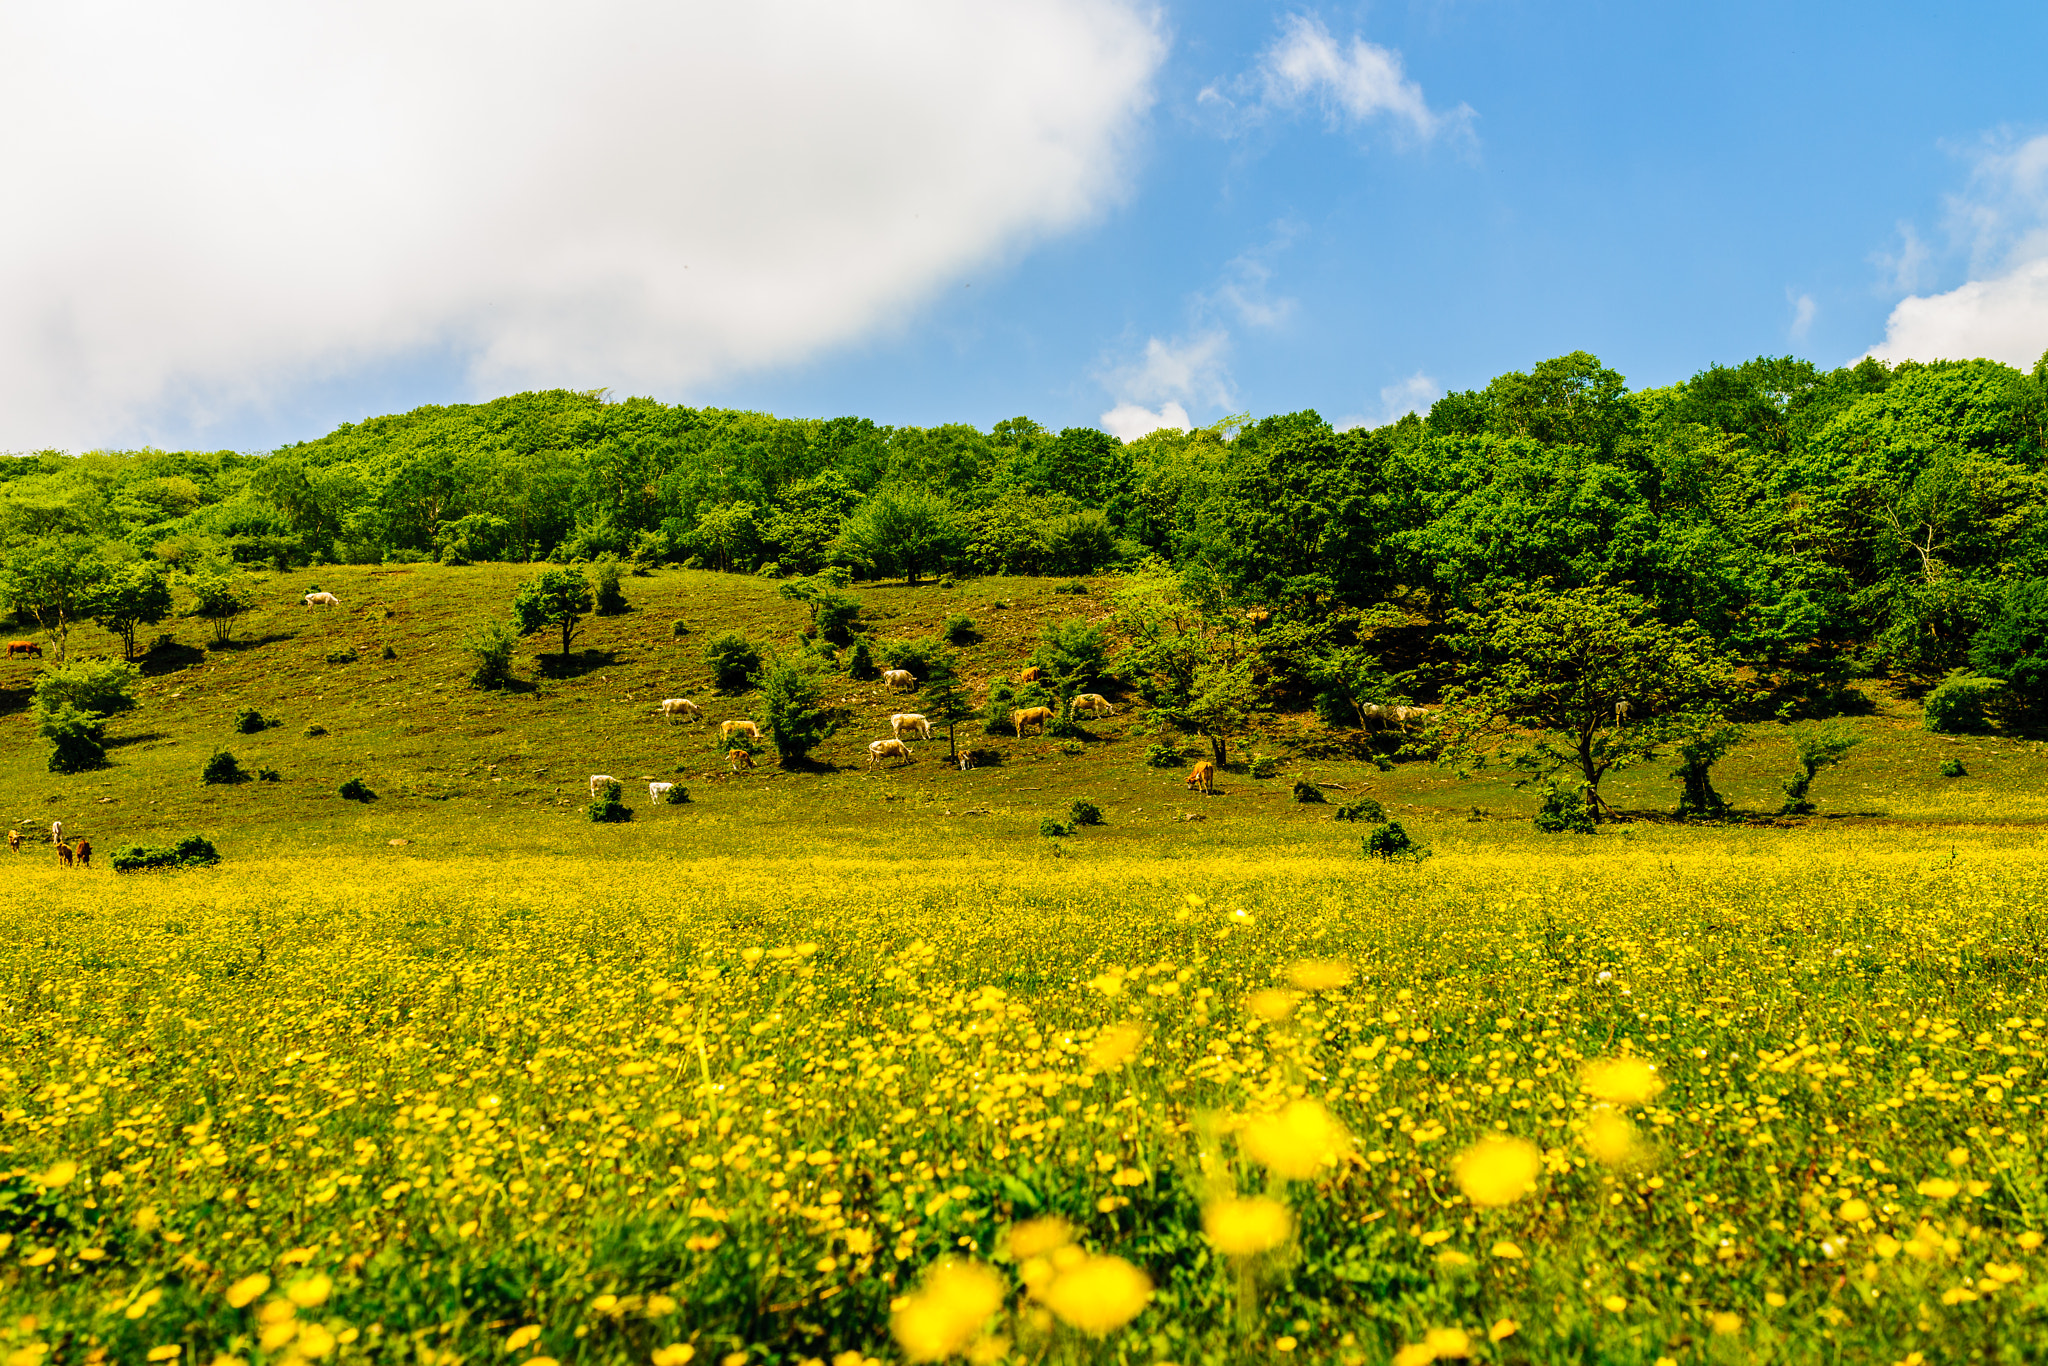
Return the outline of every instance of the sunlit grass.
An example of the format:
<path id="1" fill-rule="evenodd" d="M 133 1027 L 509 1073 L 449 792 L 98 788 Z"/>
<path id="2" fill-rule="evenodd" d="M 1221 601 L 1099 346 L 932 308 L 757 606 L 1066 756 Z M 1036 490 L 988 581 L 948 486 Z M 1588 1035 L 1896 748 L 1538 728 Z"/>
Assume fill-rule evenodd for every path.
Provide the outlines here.
<path id="1" fill-rule="evenodd" d="M 1018 859 L 1001 838 L 964 836 L 908 856 L 853 843 L 634 857 L 280 858 L 133 880 L 23 870 L 1 951 L 0 1108 L 6 1118 L 4 1345 L 11 1362 L 211 1360 L 806 1361 L 952 1351 L 1018 1360 L 1584 1361 L 1899 1360 L 1909 1351 L 2020 1360 L 2048 1328 L 2040 1297 L 2043 875 L 2038 840 L 1973 834 L 1653 830 L 1569 846 L 1455 824 L 1430 831 L 1436 858 L 1387 868 L 1306 840 L 1150 862 L 1091 853 Z"/>

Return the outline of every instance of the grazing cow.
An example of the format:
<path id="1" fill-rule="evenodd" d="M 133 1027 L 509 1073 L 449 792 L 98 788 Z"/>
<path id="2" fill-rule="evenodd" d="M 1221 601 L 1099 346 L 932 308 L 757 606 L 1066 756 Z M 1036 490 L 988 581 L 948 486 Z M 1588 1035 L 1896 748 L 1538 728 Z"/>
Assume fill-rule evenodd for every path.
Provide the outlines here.
<path id="1" fill-rule="evenodd" d="M 682 716 L 702 720 L 702 710 L 689 698 L 670 698 L 662 700 L 658 709 L 664 719 L 672 722 L 675 717 Z"/>
<path id="2" fill-rule="evenodd" d="M 1023 738 L 1027 726 L 1037 724 L 1042 735 L 1047 723 L 1052 719 L 1053 713 L 1051 708 L 1042 706 L 1013 710 L 1010 715 L 1010 720 L 1019 739 Z"/>
<path id="3" fill-rule="evenodd" d="M 1426 723 L 1434 714 L 1436 709 L 1428 706 L 1398 706 L 1391 709 L 1395 723 L 1405 730 L 1415 725 Z"/>
<path id="4" fill-rule="evenodd" d="M 73 852 L 67 844 L 57 843 L 56 850 L 61 866 L 69 868 L 73 863 Z"/>
<path id="5" fill-rule="evenodd" d="M 307 594 L 303 600 L 303 605 L 312 606 L 341 606 L 340 601 L 337 596 L 330 592 L 322 591 Z"/>
<path id="6" fill-rule="evenodd" d="M 890 715 L 890 722 L 893 734 L 896 739 L 902 739 L 906 732 L 915 733 L 921 740 L 930 740 L 932 736 L 932 726 L 923 714 L 898 713 Z"/>
<path id="7" fill-rule="evenodd" d="M 86 839 L 81 839 L 76 843 L 75 856 L 77 865 L 82 868 L 89 868 L 91 864 L 92 848 L 91 844 Z"/>
<path id="8" fill-rule="evenodd" d="M 1085 713 L 1097 716 L 1113 715 L 1113 707 L 1101 694 L 1081 694 L 1074 699 L 1072 711 L 1077 716 Z"/>
<path id="9" fill-rule="evenodd" d="M 41 657 L 43 652 L 39 643 L 31 640 L 15 640 L 7 642 L 6 653 L 8 658 L 12 658 L 19 654 L 26 656 Z"/>
<path id="10" fill-rule="evenodd" d="M 972 752 L 961 752 L 958 756 L 957 763 L 959 771 L 965 772 L 976 767 Z"/>
<path id="11" fill-rule="evenodd" d="M 727 720 L 721 724 L 721 740 L 730 740 L 733 735 L 744 735 L 751 739 L 758 741 L 760 737 L 758 725 L 750 720 Z"/>
<path id="12" fill-rule="evenodd" d="M 869 764 L 871 768 L 879 765 L 885 757 L 898 757 L 909 763 L 913 757 L 907 745 L 901 739 L 875 740 L 869 746 Z"/>
<path id="13" fill-rule="evenodd" d="M 727 759 L 732 771 L 750 770 L 754 768 L 754 762 L 753 755 L 747 750 L 735 748 L 727 751 Z"/>
<path id="14" fill-rule="evenodd" d="M 648 787 L 650 799 L 656 802 L 661 802 L 665 794 L 676 786 L 671 782 L 657 782 L 650 782 Z"/>
<path id="15" fill-rule="evenodd" d="M 1184 781 L 1191 790 L 1199 791 L 1207 795 L 1215 795 L 1215 766 L 1211 761 L 1198 761 Z"/>
<path id="16" fill-rule="evenodd" d="M 621 781 L 610 775 L 596 774 L 589 777 L 589 794 L 592 800 L 599 798 L 605 785 Z"/>
<path id="17" fill-rule="evenodd" d="M 892 690 L 908 692 L 916 689 L 918 681 L 910 671 L 902 669 L 891 669 L 883 671 L 882 678 Z"/>
<path id="18" fill-rule="evenodd" d="M 1614 712 L 1617 725 L 1624 725 L 1628 722 L 1631 712 L 1631 705 L 1628 701 L 1624 700 L 1615 704 Z"/>
<path id="19" fill-rule="evenodd" d="M 53 844 L 61 843 L 63 839 L 63 826 L 61 820 L 54 820 L 51 826 L 51 840 Z"/>
<path id="20" fill-rule="evenodd" d="M 1021 670 L 1018 676 L 1019 683 L 1032 683 L 1040 681 L 1043 676 L 1043 670 L 1035 665 Z"/>
<path id="21" fill-rule="evenodd" d="M 18 830 L 11 829 L 8 833 L 8 841 L 11 852 L 18 852 L 21 838 Z"/>
<path id="22" fill-rule="evenodd" d="M 1393 710 L 1390 706 L 1376 703 L 1369 703 L 1358 708 L 1363 727 L 1368 730 L 1378 730 L 1394 723 Z"/>

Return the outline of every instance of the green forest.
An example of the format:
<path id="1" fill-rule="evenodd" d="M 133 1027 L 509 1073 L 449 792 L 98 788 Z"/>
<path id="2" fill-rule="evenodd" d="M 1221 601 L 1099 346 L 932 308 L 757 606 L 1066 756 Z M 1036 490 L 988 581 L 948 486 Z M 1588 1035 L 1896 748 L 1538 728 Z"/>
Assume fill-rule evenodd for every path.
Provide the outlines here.
<path id="1" fill-rule="evenodd" d="M 335 563 L 616 560 L 788 577 L 841 568 L 857 578 L 1094 573 L 1152 563 L 1215 604 L 1252 609 L 1325 655 L 1376 641 L 1374 668 L 1421 670 L 1458 622 L 1517 592 L 1622 589 L 1668 625 L 1692 623 L 1791 705 L 1814 708 L 1851 678 L 1882 673 L 1926 684 L 1962 668 L 1998 677 L 2038 704 L 2048 684 L 2048 355 L 2028 373 L 1990 361 L 1854 365 L 1829 371 L 1787 356 L 1712 367 L 1677 385 L 1638 389 L 1581 351 L 1507 374 L 1381 428 L 1340 431 L 1312 410 L 1121 440 L 1089 427 L 1052 431 L 1022 416 L 994 426 L 886 427 L 861 418 L 795 419 L 556 390 L 375 418 L 267 454 L 45 451 L 0 461 L 0 547 L 17 626 L 61 634 L 72 619 L 96 618 L 127 635 L 170 614 L 171 593 L 228 611 L 240 567 Z M 1299 662 L 1302 681 L 1329 672 L 1328 660 Z"/>

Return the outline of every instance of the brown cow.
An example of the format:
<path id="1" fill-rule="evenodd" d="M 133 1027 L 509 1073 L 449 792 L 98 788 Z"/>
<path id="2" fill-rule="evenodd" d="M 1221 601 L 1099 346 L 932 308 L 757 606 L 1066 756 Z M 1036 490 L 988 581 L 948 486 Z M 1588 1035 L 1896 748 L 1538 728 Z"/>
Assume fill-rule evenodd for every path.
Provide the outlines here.
<path id="1" fill-rule="evenodd" d="M 753 755 L 747 750 L 735 748 L 729 750 L 726 756 L 733 772 L 745 769 L 750 770 L 754 768 Z"/>
<path id="2" fill-rule="evenodd" d="M 1039 682 L 1044 674 L 1041 668 L 1034 666 L 1023 669 L 1018 676 L 1019 682 L 1028 683 Z"/>
<path id="3" fill-rule="evenodd" d="M 77 864 L 80 868 L 87 868 L 91 867 L 92 847 L 88 841 L 82 838 L 76 843 L 75 856 Z"/>
<path id="4" fill-rule="evenodd" d="M 73 862 L 73 853 L 71 847 L 67 844 L 60 842 L 55 845 L 60 865 L 69 868 Z"/>
<path id="5" fill-rule="evenodd" d="M 31 640 L 14 640 L 6 643 L 6 654 L 9 659 L 15 657 L 17 653 L 28 656 L 41 657 L 43 652 L 39 644 Z"/>
<path id="6" fill-rule="evenodd" d="M 1215 765 L 1209 761 L 1198 761 L 1184 781 L 1191 790 L 1196 790 L 1208 795 L 1215 795 Z"/>
<path id="7" fill-rule="evenodd" d="M 8 833 L 8 842 L 11 852 L 19 852 L 21 837 L 18 830 L 10 829 Z"/>
<path id="8" fill-rule="evenodd" d="M 1036 724 L 1042 734 L 1053 713 L 1051 708 L 1043 706 L 1013 710 L 1009 718 L 1018 737 L 1023 738 L 1027 725 Z"/>

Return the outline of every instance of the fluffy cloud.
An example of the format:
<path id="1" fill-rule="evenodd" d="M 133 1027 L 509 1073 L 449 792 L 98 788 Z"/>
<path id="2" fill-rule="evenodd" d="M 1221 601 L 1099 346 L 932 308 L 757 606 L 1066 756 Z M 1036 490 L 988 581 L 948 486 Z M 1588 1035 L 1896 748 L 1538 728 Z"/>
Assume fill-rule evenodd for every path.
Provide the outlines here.
<path id="1" fill-rule="evenodd" d="M 1972 280 L 1942 294 L 1908 297 L 1896 306 L 1888 319 L 1886 340 L 1870 353 L 1886 360 L 1988 358 L 2029 369 L 2048 347 L 2048 134 L 2008 149 L 1995 149 L 1979 154 L 1969 188 L 1949 201 L 1949 232 L 1969 249 Z M 1909 256 L 1918 238 L 1907 236 Z"/>
<path id="2" fill-rule="evenodd" d="M 1192 425 L 1184 407 L 1178 402 L 1168 401 L 1155 411 L 1134 403 L 1122 403 L 1101 415 L 1100 421 L 1104 429 L 1124 441 L 1136 440 L 1161 429 L 1192 430 Z"/>
<path id="3" fill-rule="evenodd" d="M 1221 328 L 1213 328 L 1170 340 L 1150 337 L 1140 358 L 1105 370 L 1101 378 L 1119 402 L 1101 417 L 1104 429 L 1126 439 L 1168 426 L 1189 428 L 1186 403 L 1227 407 L 1234 399 L 1228 366 L 1229 334 Z M 1147 404 L 1164 404 L 1155 410 Z"/>
<path id="4" fill-rule="evenodd" d="M 1425 413 L 1443 394 L 1443 389 L 1433 378 L 1419 371 L 1379 391 L 1380 407 L 1377 415 L 1353 414 L 1340 418 L 1335 425 L 1340 431 L 1360 427 L 1379 427 L 1396 421 L 1411 412 Z"/>
<path id="5" fill-rule="evenodd" d="M 1789 336 L 1795 341 L 1803 340 L 1808 334 L 1818 311 L 1818 305 L 1810 294 L 1802 293 L 1795 295 L 1788 287 L 1787 300 L 1793 310 L 1793 319 L 1789 326 Z"/>
<path id="6" fill-rule="evenodd" d="M 529 383 L 679 393 L 721 374 L 791 361 L 892 324 L 949 277 L 1088 219 L 1121 190 L 1127 144 L 1148 105 L 1165 46 L 1154 12 L 1138 0 L 1032 0 L 996 7 L 930 0 L 733 4 L 598 0 L 569 11 L 527 0 L 366 0 L 288 5 L 222 0 L 168 6 L 123 0 L 0 10 L 0 178 L 11 194 L 0 224 L 0 448 L 81 444 L 192 430 L 283 389 L 415 354 L 457 355 L 480 392 Z"/>
<path id="7" fill-rule="evenodd" d="M 1339 41 L 1317 16 L 1294 13 L 1282 21 L 1280 36 L 1262 55 L 1250 76 L 1208 88 L 1202 95 L 1203 103 L 1228 107 L 1246 121 L 1256 121 L 1272 110 L 1291 110 L 1307 104 L 1318 105 L 1333 125 L 1357 125 L 1384 118 L 1405 136 L 1424 142 L 1446 134 L 1468 134 L 1475 113 L 1467 104 L 1448 111 L 1431 109 L 1420 85 L 1405 76 L 1401 54 L 1354 35 L 1348 43 Z M 1252 99 L 1246 106 L 1231 96 Z"/>

